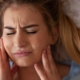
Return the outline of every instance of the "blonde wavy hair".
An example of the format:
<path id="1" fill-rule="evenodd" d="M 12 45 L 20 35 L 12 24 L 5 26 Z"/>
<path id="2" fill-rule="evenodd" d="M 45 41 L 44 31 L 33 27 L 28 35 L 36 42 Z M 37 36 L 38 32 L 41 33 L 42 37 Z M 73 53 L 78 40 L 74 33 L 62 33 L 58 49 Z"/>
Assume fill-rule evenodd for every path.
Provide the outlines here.
<path id="1" fill-rule="evenodd" d="M 60 2 L 59 3 L 59 27 L 60 35 L 62 42 L 70 57 L 75 60 L 79 65 L 80 63 L 80 29 L 76 27 L 76 26 L 70 18 L 64 14 L 62 10 L 62 6 Z"/>
<path id="2" fill-rule="evenodd" d="M 14 4 L 18 5 L 18 6 L 22 4 L 29 4 L 34 6 L 42 15 L 47 25 L 49 31 L 53 37 L 53 39 L 54 39 L 56 35 L 54 35 L 55 33 L 54 29 L 56 26 L 59 30 L 60 35 L 59 39 L 60 37 L 61 41 L 70 57 L 76 61 L 76 62 L 80 64 L 80 29 L 78 29 L 70 18 L 63 13 L 65 12 L 63 12 L 60 0 L 5 0 L 2 2 L 1 9 L 0 18 L 0 22 L 1 26 L 3 26 L 2 23 L 3 23 L 2 20 L 3 17 L 6 10 L 6 9 L 10 7 Z"/>

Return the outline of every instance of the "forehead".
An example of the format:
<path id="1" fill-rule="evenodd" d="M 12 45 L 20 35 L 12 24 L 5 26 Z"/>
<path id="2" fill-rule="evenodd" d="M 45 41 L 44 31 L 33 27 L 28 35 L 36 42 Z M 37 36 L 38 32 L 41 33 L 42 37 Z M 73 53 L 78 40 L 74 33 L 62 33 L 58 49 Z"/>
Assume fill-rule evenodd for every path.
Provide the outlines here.
<path id="1" fill-rule="evenodd" d="M 25 24 L 27 20 L 28 22 L 35 21 L 37 22 L 44 21 L 42 16 L 40 12 L 33 6 L 29 5 L 21 5 L 19 6 L 13 6 L 7 9 L 4 14 L 3 18 L 3 22 L 4 24 L 7 23 L 8 24 L 9 22 L 9 24 L 13 22 L 17 22 L 17 21 Z"/>

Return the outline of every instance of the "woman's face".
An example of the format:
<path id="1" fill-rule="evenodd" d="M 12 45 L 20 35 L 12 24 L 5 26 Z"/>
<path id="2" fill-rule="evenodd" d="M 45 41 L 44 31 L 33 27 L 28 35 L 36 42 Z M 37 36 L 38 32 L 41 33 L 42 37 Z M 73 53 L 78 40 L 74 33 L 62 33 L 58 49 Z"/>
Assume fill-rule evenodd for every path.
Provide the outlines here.
<path id="1" fill-rule="evenodd" d="M 40 61 L 41 60 L 41 56 L 42 50 L 46 48 L 46 46 L 51 44 L 52 39 L 48 32 L 47 27 L 43 18 L 39 12 L 35 9 L 34 9 L 29 6 L 21 5 L 23 6 L 14 6 L 10 8 L 7 9 L 4 14 L 3 19 L 3 36 L 2 36 L 4 44 L 4 47 L 6 51 L 12 60 L 19 66 L 29 66 L 34 64 L 35 63 Z"/>

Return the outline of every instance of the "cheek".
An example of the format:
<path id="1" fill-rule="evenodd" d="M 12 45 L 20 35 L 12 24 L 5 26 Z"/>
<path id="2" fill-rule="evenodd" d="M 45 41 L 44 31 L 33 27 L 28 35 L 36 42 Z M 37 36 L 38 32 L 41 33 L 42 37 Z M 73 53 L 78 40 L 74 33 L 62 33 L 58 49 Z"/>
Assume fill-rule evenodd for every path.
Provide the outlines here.
<path id="1" fill-rule="evenodd" d="M 3 39 L 4 47 L 9 56 L 10 56 L 12 45 L 11 41 L 9 41 L 11 40 L 4 37 L 2 37 Z"/>
<path id="2" fill-rule="evenodd" d="M 37 54 L 38 53 L 42 52 L 43 49 L 46 49 L 47 46 L 50 45 L 50 36 L 45 34 L 43 35 L 40 36 L 40 35 L 36 38 L 37 37 L 33 38 L 32 43 L 33 41 L 32 46 L 35 50 Z M 35 39 L 35 40 L 34 41 L 34 39 Z"/>
<path id="3" fill-rule="evenodd" d="M 40 61 L 42 57 L 42 52 L 45 48 L 46 49 L 47 46 L 50 45 L 50 39 L 49 35 L 44 35 L 42 36 L 43 35 L 36 37 L 38 38 L 35 37 L 32 42 L 34 42 L 32 44 L 33 50 L 34 48 L 34 53 L 36 61 Z M 45 36 L 45 37 L 44 38 L 44 36 Z M 35 39 L 35 40 L 34 41 L 34 39 Z"/>

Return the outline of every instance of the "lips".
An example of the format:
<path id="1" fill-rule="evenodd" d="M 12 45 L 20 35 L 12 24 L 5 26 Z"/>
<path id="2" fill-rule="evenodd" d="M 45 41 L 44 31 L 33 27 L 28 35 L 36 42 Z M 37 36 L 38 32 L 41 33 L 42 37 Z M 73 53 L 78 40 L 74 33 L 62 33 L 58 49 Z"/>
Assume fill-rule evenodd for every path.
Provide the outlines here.
<path id="1" fill-rule="evenodd" d="M 32 52 L 28 51 L 19 51 L 12 54 L 17 57 L 22 57 L 30 55 Z"/>

